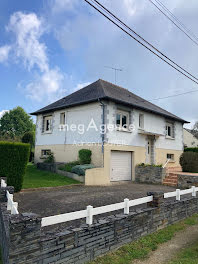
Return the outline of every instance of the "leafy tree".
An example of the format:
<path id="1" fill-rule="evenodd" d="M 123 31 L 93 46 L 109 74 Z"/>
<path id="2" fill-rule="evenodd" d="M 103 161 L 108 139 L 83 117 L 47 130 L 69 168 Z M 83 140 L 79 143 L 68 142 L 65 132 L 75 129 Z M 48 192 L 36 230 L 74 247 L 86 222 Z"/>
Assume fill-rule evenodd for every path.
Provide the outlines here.
<path id="1" fill-rule="evenodd" d="M 8 137 L 12 138 L 19 137 L 21 138 L 24 134 L 26 132 L 35 130 L 35 126 L 32 119 L 31 118 L 25 111 L 23 108 L 18 106 L 12 110 L 11 109 L 8 113 L 7 111 L 0 120 L 0 133 L 1 135 L 5 135 Z"/>
<path id="2" fill-rule="evenodd" d="M 29 143 L 31 147 L 31 149 L 34 147 L 35 133 L 34 131 L 28 131 L 30 132 L 25 132 L 23 136 L 22 137 L 21 141 L 24 143 Z"/>
<path id="3" fill-rule="evenodd" d="M 198 122 L 196 122 L 193 127 L 192 131 L 194 135 L 194 136 L 198 138 Z"/>

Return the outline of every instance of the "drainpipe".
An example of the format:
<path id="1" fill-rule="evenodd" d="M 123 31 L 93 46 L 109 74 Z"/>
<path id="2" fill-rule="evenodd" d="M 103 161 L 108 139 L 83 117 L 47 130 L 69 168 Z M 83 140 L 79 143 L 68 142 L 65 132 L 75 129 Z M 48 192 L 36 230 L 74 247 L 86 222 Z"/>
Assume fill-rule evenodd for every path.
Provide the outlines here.
<path id="1" fill-rule="evenodd" d="M 103 128 L 102 135 L 102 147 L 103 161 L 103 167 L 104 165 L 104 143 L 105 139 L 104 141 L 105 137 L 104 131 L 105 119 L 105 105 L 102 101 L 101 102 L 99 98 L 98 100 L 100 103 L 101 108 L 102 106 L 102 124 Z"/>

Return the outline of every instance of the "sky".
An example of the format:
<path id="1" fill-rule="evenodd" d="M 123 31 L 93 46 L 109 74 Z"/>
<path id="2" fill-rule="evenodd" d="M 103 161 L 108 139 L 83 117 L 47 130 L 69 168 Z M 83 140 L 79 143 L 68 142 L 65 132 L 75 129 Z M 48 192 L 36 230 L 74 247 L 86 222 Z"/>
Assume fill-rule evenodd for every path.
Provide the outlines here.
<path id="1" fill-rule="evenodd" d="M 114 83 L 115 76 L 114 71 L 104 66 L 121 68 L 123 70 L 117 74 L 117 84 L 148 100 L 198 89 L 197 85 L 171 68 L 117 28 L 93 9 L 83 0 L 36 0 L 32 1 L 22 0 L 18 1 L 8 0 L 1 0 L 0 6 L 0 117 L 5 111 L 21 105 L 28 113 L 35 111 L 48 104 L 79 89 L 100 78 Z M 198 76 L 196 71 L 198 67 L 198 46 L 191 41 L 165 17 L 147 0 L 101 0 L 102 3 L 137 32 L 176 62 L 194 75 Z M 152 102 L 190 122 L 189 129 L 198 119 L 198 92 L 161 100 L 156 100 Z M 180 20 L 198 36 L 198 1 L 194 0 L 161 0 Z"/>

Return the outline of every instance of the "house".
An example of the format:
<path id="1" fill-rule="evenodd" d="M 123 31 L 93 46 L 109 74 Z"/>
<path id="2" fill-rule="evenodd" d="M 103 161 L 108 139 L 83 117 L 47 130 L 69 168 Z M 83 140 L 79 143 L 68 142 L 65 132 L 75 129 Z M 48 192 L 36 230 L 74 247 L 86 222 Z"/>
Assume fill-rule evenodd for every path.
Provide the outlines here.
<path id="1" fill-rule="evenodd" d="M 190 148 L 194 147 L 198 147 L 198 138 L 196 137 L 195 136 L 191 130 L 189 129 L 184 128 L 183 131 L 183 135 L 184 145 L 185 149 L 186 147 Z"/>
<path id="2" fill-rule="evenodd" d="M 79 149 L 86 148 L 92 150 L 92 162 L 97 168 L 87 170 L 88 174 L 87 179 L 88 184 L 108 184 L 112 181 L 135 180 L 135 166 L 140 163 L 155 164 L 165 164 L 167 159 L 171 159 L 167 166 L 178 166 L 180 156 L 183 151 L 183 125 L 186 121 L 167 111 L 151 103 L 123 88 L 103 80 L 99 80 L 45 107 L 31 114 L 37 116 L 36 127 L 35 158 L 35 162 L 41 162 L 50 152 L 54 153 L 57 162 L 68 162 L 77 160 Z"/>

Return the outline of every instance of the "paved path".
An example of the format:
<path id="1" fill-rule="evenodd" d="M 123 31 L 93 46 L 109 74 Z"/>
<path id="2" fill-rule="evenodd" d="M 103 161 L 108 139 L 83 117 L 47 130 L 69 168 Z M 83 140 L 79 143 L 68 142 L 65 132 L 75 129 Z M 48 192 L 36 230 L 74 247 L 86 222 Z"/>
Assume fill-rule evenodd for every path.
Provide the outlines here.
<path id="1" fill-rule="evenodd" d="M 197 241 L 198 241 L 198 225 L 194 225 L 196 226 L 191 226 L 184 230 L 176 234 L 174 238 L 171 240 L 159 246 L 159 248 L 151 254 L 149 258 L 143 261 L 134 261 L 131 263 L 136 264 L 166 264 L 173 259 L 176 254 L 181 250 L 193 244 Z"/>

